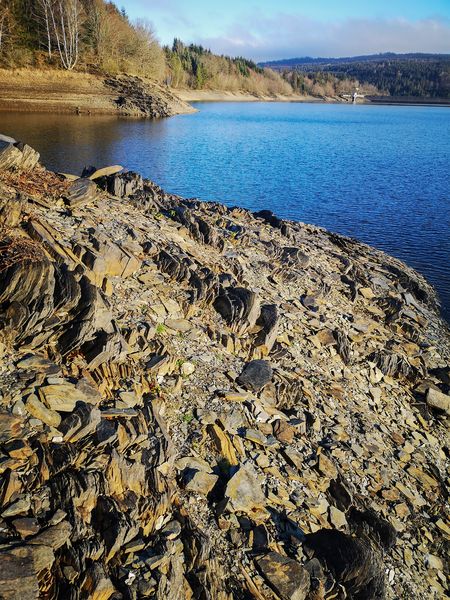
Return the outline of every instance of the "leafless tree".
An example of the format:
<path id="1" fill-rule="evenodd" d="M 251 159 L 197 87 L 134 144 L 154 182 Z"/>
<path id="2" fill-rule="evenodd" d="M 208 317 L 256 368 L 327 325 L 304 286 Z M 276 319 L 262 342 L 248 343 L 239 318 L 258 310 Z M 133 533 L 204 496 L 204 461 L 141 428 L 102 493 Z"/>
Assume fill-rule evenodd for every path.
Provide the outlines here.
<path id="1" fill-rule="evenodd" d="M 79 0 L 56 0 L 50 3 L 50 14 L 53 31 L 62 66 L 67 70 L 71 70 L 76 66 L 79 55 L 79 43 L 81 20 L 81 6 Z"/>
<path id="2" fill-rule="evenodd" d="M 9 10 L 8 6 L 4 6 L 0 2 L 0 52 L 2 51 L 2 47 L 4 43 L 5 38 L 9 20 Z"/>
<path id="3" fill-rule="evenodd" d="M 50 60 L 52 57 L 52 25 L 51 20 L 52 4 L 52 0 L 38 0 L 37 5 L 39 9 L 39 16 L 42 20 L 44 24 L 46 36 L 46 41 L 48 56 Z"/>

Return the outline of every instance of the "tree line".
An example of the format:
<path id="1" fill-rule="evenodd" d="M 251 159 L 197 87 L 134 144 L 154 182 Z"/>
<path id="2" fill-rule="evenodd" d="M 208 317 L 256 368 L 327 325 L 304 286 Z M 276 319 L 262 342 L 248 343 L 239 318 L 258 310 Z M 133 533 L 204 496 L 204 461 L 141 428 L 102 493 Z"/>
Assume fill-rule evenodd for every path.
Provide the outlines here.
<path id="1" fill-rule="evenodd" d="M 377 62 L 357 62 L 344 65 L 336 65 L 328 68 L 326 71 L 346 77 L 354 77 L 369 83 L 375 86 L 387 95 L 394 96 L 406 96 L 440 98 L 450 98 L 450 59 L 408 59 L 404 60 L 384 60 Z"/>
<path id="2" fill-rule="evenodd" d="M 308 73 L 292 70 L 281 73 L 258 65 L 254 62 L 243 57 L 218 56 L 200 45 L 184 43 L 176 38 L 171 46 L 161 47 L 149 22 L 142 20 L 132 22 L 125 11 L 112 2 L 103 0 L 0 0 L 0 66 L 8 68 L 19 67 L 77 69 L 114 74 L 120 72 L 151 78 L 176 88 L 211 89 L 269 95 L 298 93 L 321 97 L 334 96 L 344 93 L 351 93 L 359 83 L 356 77 L 322 72 Z M 376 93 L 376 89 L 369 85 L 367 93 Z"/>
<path id="3" fill-rule="evenodd" d="M 375 87 L 381 94 L 393 96 L 407 96 L 427 98 L 450 98 L 450 55 L 415 54 L 399 55 L 391 53 L 386 54 L 337 59 L 321 58 L 313 59 L 309 57 L 264 63 L 264 65 L 280 72 L 287 78 L 305 78 L 314 79 L 323 78 L 327 75 L 342 81 L 351 80 L 362 82 Z"/>

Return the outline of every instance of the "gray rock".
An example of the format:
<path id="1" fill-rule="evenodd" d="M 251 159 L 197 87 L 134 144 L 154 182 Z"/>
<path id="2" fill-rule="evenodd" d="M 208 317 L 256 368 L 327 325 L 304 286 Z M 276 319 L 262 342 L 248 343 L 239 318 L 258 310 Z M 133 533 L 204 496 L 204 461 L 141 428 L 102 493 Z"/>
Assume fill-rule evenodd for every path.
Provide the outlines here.
<path id="1" fill-rule="evenodd" d="M 253 360 L 247 364 L 237 380 L 237 383 L 247 389 L 255 391 L 259 391 L 272 380 L 273 374 L 272 368 L 268 362 L 264 360 Z"/>

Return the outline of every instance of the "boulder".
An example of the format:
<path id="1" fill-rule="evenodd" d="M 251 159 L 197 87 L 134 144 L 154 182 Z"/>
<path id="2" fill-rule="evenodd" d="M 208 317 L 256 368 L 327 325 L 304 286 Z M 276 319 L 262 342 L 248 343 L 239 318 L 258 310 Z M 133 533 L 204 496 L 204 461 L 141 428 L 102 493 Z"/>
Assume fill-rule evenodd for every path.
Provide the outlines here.
<path id="1" fill-rule="evenodd" d="M 130 172 L 112 174 L 96 178 L 96 182 L 99 187 L 116 197 L 121 198 L 129 197 L 139 191 L 143 190 L 144 186 L 143 178 L 139 174 L 129 171 Z"/>
<path id="2" fill-rule="evenodd" d="M 66 201 L 71 208 L 79 207 L 87 204 L 95 200 L 98 195 L 98 189 L 94 182 L 86 178 L 78 178 L 70 184 L 66 197 Z"/>
<path id="3" fill-rule="evenodd" d="M 213 305 L 216 311 L 220 314 L 230 327 L 231 329 L 239 334 L 243 333 L 248 329 L 254 326 L 260 313 L 260 303 L 257 294 L 247 289 L 239 287 L 231 287 L 227 288 L 222 288 Z"/>
<path id="4" fill-rule="evenodd" d="M 269 362 L 259 359 L 249 362 L 237 379 L 237 383 L 247 389 L 257 392 L 259 391 L 272 380 L 273 374 L 273 370 Z"/>
<path id="5" fill-rule="evenodd" d="M 322 529 L 314 533 L 307 535 L 305 542 L 306 546 L 313 551 L 315 555 L 331 572 L 337 581 L 346 588 L 347 595 L 355 600 L 383 600 L 385 596 L 384 565 L 380 554 L 367 538 L 363 537 L 356 538 L 337 530 L 329 529 Z"/>

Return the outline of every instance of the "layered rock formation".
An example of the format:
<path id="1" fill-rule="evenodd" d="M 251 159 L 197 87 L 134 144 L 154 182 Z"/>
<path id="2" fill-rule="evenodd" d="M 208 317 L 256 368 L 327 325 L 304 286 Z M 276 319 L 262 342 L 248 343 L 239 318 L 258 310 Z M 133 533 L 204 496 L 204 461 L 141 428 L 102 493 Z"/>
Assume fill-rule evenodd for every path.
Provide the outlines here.
<path id="1" fill-rule="evenodd" d="M 450 335 L 437 313 L 436 294 L 422 277 L 397 260 L 367 246 L 316 227 L 283 221 L 266 211 L 257 214 L 166 194 L 150 181 L 118 169 L 88 170 L 76 181 L 46 171 L 28 147 L 5 141 L 0 148 L 0 353 L 0 597 L 5 600 L 26 598 L 204 600 L 436 599 L 444 597 L 448 574 L 445 560 L 450 533 L 447 499 Z"/>

